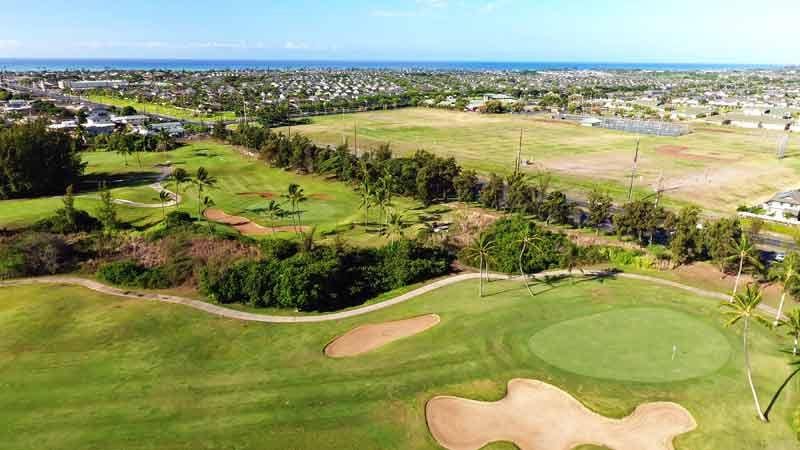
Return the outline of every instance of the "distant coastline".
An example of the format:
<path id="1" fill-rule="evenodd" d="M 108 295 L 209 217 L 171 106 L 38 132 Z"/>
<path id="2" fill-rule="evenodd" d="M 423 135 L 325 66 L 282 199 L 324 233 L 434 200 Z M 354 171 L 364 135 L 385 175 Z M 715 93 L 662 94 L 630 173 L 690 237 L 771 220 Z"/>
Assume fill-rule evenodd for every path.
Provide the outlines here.
<path id="1" fill-rule="evenodd" d="M 690 63 L 646 63 L 596 62 L 506 62 L 476 61 L 378 61 L 340 60 L 234 60 L 174 59 L 71 59 L 45 58 L 0 58 L 0 71 L 16 72 L 82 70 L 92 71 L 115 70 L 163 70 L 186 71 L 229 70 L 341 69 L 391 69 L 395 70 L 410 69 L 440 70 L 490 71 L 595 70 L 693 71 L 729 71 L 733 70 L 778 69 L 789 67 L 785 65 L 757 64 Z"/>

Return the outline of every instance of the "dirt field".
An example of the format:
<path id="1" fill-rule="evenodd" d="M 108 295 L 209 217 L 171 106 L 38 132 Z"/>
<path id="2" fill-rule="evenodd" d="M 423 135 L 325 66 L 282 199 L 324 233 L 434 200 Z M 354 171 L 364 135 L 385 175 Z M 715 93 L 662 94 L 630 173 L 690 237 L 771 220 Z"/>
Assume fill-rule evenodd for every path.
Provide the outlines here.
<path id="1" fill-rule="evenodd" d="M 439 444 L 451 450 L 477 450 L 492 442 L 503 441 L 512 442 L 523 450 L 569 450 L 580 445 L 587 444 L 607 447 L 616 450 L 673 450 L 672 440 L 678 435 L 695 429 L 697 425 L 691 414 L 681 406 L 674 403 L 660 402 L 639 405 L 631 415 L 620 420 L 607 418 L 591 411 L 569 394 L 551 385 L 535 380 L 515 379 L 508 382 L 508 392 L 505 398 L 496 402 L 482 402 L 454 397 L 435 397 L 426 404 L 426 416 L 430 431 Z"/>
<path id="2" fill-rule="evenodd" d="M 440 317 L 434 313 L 409 319 L 360 326 L 335 339 L 325 347 L 324 353 L 328 356 L 334 358 L 356 356 L 373 350 L 392 342 L 423 332 L 437 325 L 440 321 Z"/>
<path id="3" fill-rule="evenodd" d="M 319 143 L 336 145 L 346 140 L 354 142 L 354 124 L 358 124 L 359 149 L 366 149 L 388 141 L 396 153 L 407 154 L 421 148 L 446 156 L 453 156 L 466 167 L 486 172 L 510 173 L 519 145 L 520 129 L 524 134 L 522 156 L 533 163 L 527 167 L 531 172 L 540 168 L 551 170 L 567 184 L 579 182 L 582 190 L 594 183 L 620 194 L 627 190 L 637 136 L 629 133 L 580 126 L 569 122 L 515 115 L 485 115 L 419 108 L 314 118 L 312 124 L 295 127 Z M 778 161 L 774 156 L 779 134 L 775 132 L 714 127 L 698 124 L 689 135 L 678 137 L 641 136 L 639 160 L 635 187 L 641 197 L 650 193 L 663 176 L 663 187 L 672 188 L 665 198 L 685 203 L 690 202 L 714 211 L 731 212 L 740 204 L 753 204 L 764 200 L 776 192 L 800 186 L 800 140 L 791 138 L 786 159 Z"/>

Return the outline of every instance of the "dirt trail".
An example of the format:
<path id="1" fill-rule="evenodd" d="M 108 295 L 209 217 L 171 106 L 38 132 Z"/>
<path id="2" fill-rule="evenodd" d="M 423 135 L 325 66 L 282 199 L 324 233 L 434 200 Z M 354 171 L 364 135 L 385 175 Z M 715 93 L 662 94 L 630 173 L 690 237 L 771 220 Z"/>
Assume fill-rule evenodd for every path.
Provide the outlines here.
<path id="1" fill-rule="evenodd" d="M 339 320 L 358 316 L 390 307 L 407 301 L 442 287 L 468 280 L 479 279 L 479 273 L 464 273 L 443 278 L 392 299 L 381 302 L 345 311 L 316 315 L 298 316 L 266 315 L 235 310 L 198 300 L 177 296 L 139 292 L 113 287 L 96 281 L 78 277 L 64 276 L 36 277 L 2 281 L 0 287 L 35 284 L 76 285 L 110 295 L 184 305 L 215 315 L 238 320 L 271 323 L 309 323 Z M 635 274 L 617 273 L 616 277 L 643 281 L 648 283 L 672 287 L 690 292 L 696 295 L 719 300 L 727 300 L 730 296 L 717 292 L 709 291 L 658 278 Z M 534 278 L 568 275 L 567 271 L 558 270 L 537 274 Z M 517 279 L 519 278 L 503 274 L 489 274 L 492 279 L 501 280 Z M 777 313 L 774 308 L 761 304 L 759 309 L 772 317 Z M 587 271 L 586 276 L 594 276 L 599 273 Z"/>
<path id="2" fill-rule="evenodd" d="M 631 415 L 622 419 L 611 419 L 591 411 L 568 393 L 544 382 L 524 379 L 513 379 L 508 384 L 508 396 L 496 402 L 485 402 L 446 396 L 433 397 L 426 405 L 426 417 L 430 431 L 439 444 L 451 450 L 477 450 L 495 441 L 511 441 L 523 450 L 568 450 L 583 444 L 603 446 L 616 450 L 673 450 L 673 438 L 696 428 L 697 423 L 688 411 L 676 403 L 660 402 L 639 405 Z"/>

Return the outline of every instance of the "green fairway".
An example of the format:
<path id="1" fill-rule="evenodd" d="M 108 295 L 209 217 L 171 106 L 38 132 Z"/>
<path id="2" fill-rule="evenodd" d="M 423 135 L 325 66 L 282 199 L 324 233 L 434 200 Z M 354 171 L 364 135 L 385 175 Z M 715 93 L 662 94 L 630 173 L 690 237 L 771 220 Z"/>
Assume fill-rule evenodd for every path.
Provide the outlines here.
<path id="1" fill-rule="evenodd" d="M 713 373 L 725 364 L 730 356 L 731 348 L 724 336 L 714 328 L 686 314 L 662 308 L 630 308 L 595 314 L 566 321 L 547 328 L 532 337 L 530 343 L 535 354 L 548 363 L 568 371 L 591 377 L 643 382 L 664 382 L 688 379 Z"/>
<path id="2" fill-rule="evenodd" d="M 518 115 L 485 115 L 433 109 L 408 108 L 395 110 L 315 117 L 311 124 L 293 128 L 309 136 L 319 143 L 336 145 L 346 140 L 353 144 L 357 124 L 359 148 L 369 148 L 388 141 L 398 153 L 406 154 L 422 148 L 444 156 L 453 156 L 466 167 L 485 172 L 511 173 L 519 147 L 520 131 L 524 132 L 521 157 L 533 163 L 525 168 L 532 174 L 538 168 L 546 168 L 556 174 L 558 185 L 579 192 L 585 192 L 597 186 L 607 189 L 619 199 L 626 197 L 637 135 L 630 133 L 584 127 L 570 122 Z M 800 180 L 800 142 L 790 139 L 787 159 L 778 160 L 774 157 L 778 133 L 762 130 L 747 130 L 728 127 L 722 129 L 696 123 L 691 134 L 680 137 L 641 136 L 639 160 L 634 186 L 638 196 L 650 195 L 662 176 L 668 204 L 678 205 L 694 203 L 712 210 L 731 212 L 740 204 L 750 204 L 765 200 L 778 191 L 796 187 Z"/>
<path id="3" fill-rule="evenodd" d="M 381 311 L 336 322 L 285 325 L 250 323 L 218 318 L 180 306 L 112 297 L 73 287 L 31 286 L 0 289 L 0 385 L 2 389 L 0 440 L 5 448 L 28 449 L 123 448 L 127 449 L 184 448 L 222 449 L 305 448 L 349 449 L 358 448 L 437 449 L 427 429 L 423 407 L 429 398 L 441 394 L 492 401 L 503 398 L 507 381 L 515 377 L 540 379 L 566 390 L 599 413 L 619 417 L 629 414 L 640 402 L 673 401 L 685 406 L 698 421 L 698 430 L 677 438 L 676 449 L 797 449 L 798 443 L 790 428 L 790 415 L 800 396 L 797 384 L 792 382 L 777 405 L 770 424 L 758 423 L 745 381 L 739 331 L 723 328 L 716 301 L 636 281 L 607 280 L 556 284 L 552 290 L 539 285 L 540 294 L 532 298 L 519 282 L 492 282 L 487 286 L 488 298 L 477 298 L 477 281 L 451 285 Z M 530 344 L 531 337 L 560 324 L 575 326 L 574 320 L 614 313 L 626 314 L 639 307 L 653 326 L 652 333 L 625 331 L 635 323 L 615 318 L 616 330 L 590 326 L 574 330 L 572 337 L 604 339 L 615 331 L 639 340 L 638 349 L 653 348 L 676 337 L 663 329 L 670 324 L 692 333 L 697 344 L 723 339 L 712 346 L 731 353 L 716 370 L 708 367 L 691 379 L 648 383 L 581 375 L 541 360 Z M 442 322 L 430 330 L 357 358 L 332 360 L 321 351 L 329 341 L 357 325 L 411 317 L 428 313 L 440 314 Z M 778 346 L 787 342 L 758 326 L 752 332 L 754 379 L 763 398 L 767 398 L 789 372 Z M 583 353 L 587 366 L 601 367 L 612 357 L 606 350 Z"/>
<path id="4" fill-rule="evenodd" d="M 174 167 L 182 167 L 192 175 L 202 165 L 217 179 L 217 187 L 203 193 L 212 198 L 217 207 L 230 214 L 243 216 L 267 227 L 274 225 L 260 212 L 271 198 L 283 203 L 281 196 L 291 183 L 297 183 L 303 188 L 308 199 L 300 205 L 303 224 L 318 226 L 321 233 L 362 220 L 363 214 L 359 209 L 359 197 L 351 186 L 319 176 L 299 174 L 269 167 L 265 164 L 240 155 L 232 146 L 206 141 L 190 144 L 170 152 L 140 154 L 141 167 L 136 157 L 129 157 L 127 166 L 119 154 L 107 152 L 87 152 L 82 155 L 88 165 L 82 186 L 76 197 L 76 206 L 94 213 L 100 205 L 97 189 L 97 180 L 107 180 L 115 198 L 145 203 L 160 204 L 157 192 L 148 186 L 162 175 L 155 164 L 171 162 Z M 50 215 L 61 206 L 61 197 L 0 201 L 0 227 L 15 228 L 27 225 Z M 120 204 L 117 209 L 121 217 L 139 227 L 145 227 L 162 220 L 162 208 L 139 208 Z M 181 210 L 197 215 L 197 193 L 192 186 L 181 186 L 183 200 L 180 205 Z M 402 198 L 395 198 L 394 207 L 401 211 L 418 208 L 418 203 Z M 291 219 L 287 217 L 274 221 L 275 226 L 291 225 Z M 383 242 L 384 238 L 372 235 L 368 240 Z M 353 238 L 362 240 L 362 233 L 351 233 Z M 167 183 L 168 189 L 175 190 L 175 185 Z"/>
<path id="5" fill-rule="evenodd" d="M 126 99 L 105 95 L 90 94 L 85 96 L 90 101 L 118 107 L 123 107 L 130 106 L 136 109 L 140 113 L 147 113 L 170 117 L 182 120 L 197 121 L 204 121 L 210 124 L 219 120 L 228 121 L 237 119 L 235 113 L 231 111 L 210 114 L 200 113 L 194 110 L 148 102 L 142 102 L 131 99 Z"/>

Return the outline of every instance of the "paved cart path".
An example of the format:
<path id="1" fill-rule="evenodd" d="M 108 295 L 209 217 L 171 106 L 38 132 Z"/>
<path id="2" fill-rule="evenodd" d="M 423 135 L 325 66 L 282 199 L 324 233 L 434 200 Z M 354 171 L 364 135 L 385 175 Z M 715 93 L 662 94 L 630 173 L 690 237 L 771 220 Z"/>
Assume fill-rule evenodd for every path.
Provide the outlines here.
<path id="1" fill-rule="evenodd" d="M 290 316 L 261 314 L 237 310 L 202 301 L 179 296 L 140 292 L 114 287 L 89 279 L 71 276 L 33 277 L 0 282 L 0 287 L 37 284 L 75 285 L 103 293 L 116 296 L 184 305 L 214 315 L 238 320 L 271 323 L 309 323 L 339 320 L 363 315 L 399 304 L 442 287 L 468 280 L 479 279 L 479 273 L 464 273 L 443 278 L 389 300 L 344 311 L 316 315 Z M 610 276 L 642 281 L 683 290 L 701 296 L 726 301 L 731 296 L 718 292 L 705 290 L 672 281 L 644 275 L 621 273 L 615 273 Z M 564 270 L 555 270 L 530 276 L 531 280 L 552 277 L 573 275 Z M 489 277 L 496 280 L 521 279 L 517 276 L 493 273 Z M 760 305 L 760 311 L 775 317 L 777 311 L 768 305 Z M 585 276 L 603 276 L 603 272 L 586 271 Z"/>

